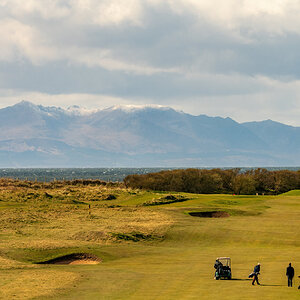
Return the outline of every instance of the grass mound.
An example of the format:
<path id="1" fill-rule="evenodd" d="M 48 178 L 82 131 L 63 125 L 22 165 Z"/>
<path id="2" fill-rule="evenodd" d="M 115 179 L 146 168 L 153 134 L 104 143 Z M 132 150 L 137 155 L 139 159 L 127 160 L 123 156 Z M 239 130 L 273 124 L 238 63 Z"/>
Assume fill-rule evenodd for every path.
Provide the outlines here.
<path id="1" fill-rule="evenodd" d="M 111 235 L 114 239 L 119 240 L 131 241 L 136 242 L 140 241 L 153 239 L 153 236 L 150 234 L 145 234 L 137 232 L 133 232 L 131 233 L 111 233 Z"/>
<path id="2" fill-rule="evenodd" d="M 87 253 L 74 253 L 72 254 L 66 255 L 55 258 L 47 261 L 39 262 L 39 264 L 56 264 L 60 265 L 79 264 L 97 264 L 101 262 L 101 259 L 99 258 L 95 255 Z"/>
<path id="3" fill-rule="evenodd" d="M 287 196 L 300 196 L 300 190 L 292 190 L 290 191 L 282 194 L 282 195 Z"/>
<path id="4" fill-rule="evenodd" d="M 160 205 L 169 204 L 173 203 L 186 201 L 189 200 L 189 199 L 181 195 L 167 195 L 163 197 L 158 199 L 153 199 L 150 201 L 145 202 L 141 205 L 144 206 L 151 206 Z"/>
<path id="5" fill-rule="evenodd" d="M 106 240 L 108 237 L 107 233 L 102 231 L 80 231 L 72 236 L 72 238 L 77 239 L 75 240 L 90 241 L 98 242 L 101 241 Z"/>

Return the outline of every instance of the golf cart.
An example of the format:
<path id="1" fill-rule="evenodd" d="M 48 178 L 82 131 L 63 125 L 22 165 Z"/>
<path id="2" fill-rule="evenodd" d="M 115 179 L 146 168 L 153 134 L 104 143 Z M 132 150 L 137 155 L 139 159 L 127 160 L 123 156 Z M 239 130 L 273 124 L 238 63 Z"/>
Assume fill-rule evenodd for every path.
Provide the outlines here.
<path id="1" fill-rule="evenodd" d="M 222 278 L 225 279 L 229 279 L 229 281 L 232 277 L 231 270 L 231 261 L 230 257 L 219 257 L 221 258 L 217 258 L 215 263 L 214 268 L 216 269 L 215 274 L 215 279 L 217 280 Z"/>

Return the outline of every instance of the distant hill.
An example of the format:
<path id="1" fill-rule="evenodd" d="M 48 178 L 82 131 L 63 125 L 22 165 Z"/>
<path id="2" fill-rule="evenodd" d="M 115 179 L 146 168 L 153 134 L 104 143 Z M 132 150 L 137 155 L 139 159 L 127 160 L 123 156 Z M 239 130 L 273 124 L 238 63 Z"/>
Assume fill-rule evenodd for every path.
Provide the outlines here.
<path id="1" fill-rule="evenodd" d="M 210 117 L 203 115 L 195 116 L 166 107 L 152 106 L 137 107 L 131 106 L 117 106 L 102 110 L 88 112 L 74 106 L 66 110 L 55 107 L 46 107 L 23 101 L 15 105 L 0 109 L 0 167 L 108 167 L 112 166 L 125 167 L 145 167 L 149 166 L 168 167 L 235 166 L 287 166 L 300 165 L 300 128 L 289 126 L 269 120 L 260 122 L 238 123 L 230 118 Z"/>

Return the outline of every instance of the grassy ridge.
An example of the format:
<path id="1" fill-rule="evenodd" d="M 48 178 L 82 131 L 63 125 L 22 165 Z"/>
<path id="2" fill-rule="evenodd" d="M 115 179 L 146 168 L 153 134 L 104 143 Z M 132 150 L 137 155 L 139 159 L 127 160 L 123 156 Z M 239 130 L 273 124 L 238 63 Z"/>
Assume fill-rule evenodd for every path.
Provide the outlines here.
<path id="1" fill-rule="evenodd" d="M 215 299 L 222 295 L 222 299 L 296 299 L 299 295 L 299 290 L 286 288 L 285 268 L 290 261 L 294 264 L 296 274 L 300 273 L 300 246 L 299 221 L 300 195 L 260 196 L 204 195 L 182 193 L 174 193 L 176 199 L 181 197 L 188 200 L 166 204 L 158 203 L 171 193 L 143 191 L 100 185 L 82 185 L 25 187 L 11 184 L 7 186 L 3 185 L 0 190 L 0 292 L 1 299 L 99 299 Z M 59 266 L 55 265 L 38 265 L 34 263 L 77 252 L 93 253 L 104 261 L 98 265 Z M 213 281 L 213 263 L 217 256 L 228 256 L 232 257 L 234 281 Z M 188 215 L 189 211 L 225 211 L 232 215 L 228 218 L 199 218 Z M 253 287 L 247 278 L 253 267 L 258 261 L 262 263 L 261 282 L 263 286 Z M 154 206 L 143 206 L 148 202 L 159 204 Z M 108 195 L 114 195 L 116 199 L 106 200 Z"/>
<path id="2" fill-rule="evenodd" d="M 300 190 L 294 190 L 287 192 L 282 195 L 286 196 L 300 196 Z"/>

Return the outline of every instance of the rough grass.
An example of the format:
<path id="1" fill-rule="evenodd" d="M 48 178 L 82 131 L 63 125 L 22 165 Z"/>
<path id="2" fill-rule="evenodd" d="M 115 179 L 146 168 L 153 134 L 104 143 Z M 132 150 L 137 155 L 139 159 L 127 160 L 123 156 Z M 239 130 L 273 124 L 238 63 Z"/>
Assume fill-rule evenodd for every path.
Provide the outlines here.
<path id="1" fill-rule="evenodd" d="M 163 198 L 172 193 L 131 190 L 127 190 L 120 186 L 111 187 L 103 185 L 73 184 L 49 186 L 37 183 L 8 182 L 6 186 L 2 180 L 0 186 L 0 299 L 217 299 L 297 299 L 299 293 L 296 288 L 288 289 L 286 285 L 285 270 L 289 262 L 293 262 L 297 276 L 300 270 L 300 241 L 299 224 L 300 195 L 262 196 L 200 195 L 181 193 L 174 193 L 190 200 L 155 206 L 140 206 L 145 202 Z M 73 265 L 59 266 L 37 265 L 36 262 L 44 261 L 73 253 L 90 253 L 99 257 L 103 263 L 96 265 Z M 233 281 L 213 281 L 213 265 L 215 258 L 220 256 L 230 256 L 232 260 Z M 192 211 L 225 211 L 231 215 L 227 218 L 197 218 L 187 215 Z M 261 277 L 262 286 L 252 286 L 247 277 L 258 261 L 262 264 Z M 106 200 L 108 195 L 115 195 L 116 199 Z"/>
<path id="2" fill-rule="evenodd" d="M 9 271 L 1 271 L 0 276 L 0 285 L 1 293 L 0 295 L 1 299 L 29 299 L 38 298 L 42 296 L 51 294 L 56 292 L 63 288 L 70 287 L 77 281 L 80 275 L 73 272 L 53 270 L 37 269 L 26 270 L 22 269 L 17 271 L 13 270 Z"/>

